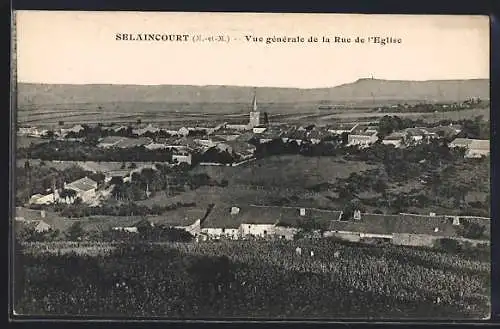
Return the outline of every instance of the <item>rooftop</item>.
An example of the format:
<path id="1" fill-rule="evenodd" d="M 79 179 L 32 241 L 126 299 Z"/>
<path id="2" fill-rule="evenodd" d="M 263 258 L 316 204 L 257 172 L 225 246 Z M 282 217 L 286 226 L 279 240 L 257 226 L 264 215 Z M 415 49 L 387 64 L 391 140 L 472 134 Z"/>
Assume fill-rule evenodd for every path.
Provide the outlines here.
<path id="1" fill-rule="evenodd" d="M 71 189 L 78 191 L 88 191 L 94 189 L 97 184 L 97 182 L 96 182 L 91 179 L 87 177 L 85 177 L 80 179 L 66 185 L 66 188 Z"/>
<path id="2" fill-rule="evenodd" d="M 403 139 L 405 135 L 401 133 L 397 132 L 395 132 L 384 138 L 384 140 L 399 140 Z"/>
<path id="3" fill-rule="evenodd" d="M 116 136 L 108 136 L 103 138 L 99 141 L 100 143 L 101 144 L 115 144 L 124 139 L 124 137 Z"/>
<path id="4" fill-rule="evenodd" d="M 466 147 L 475 149 L 488 150 L 490 149 L 490 141 L 488 140 L 471 139 L 463 138 L 457 138 L 449 145 L 451 146 L 462 147 Z"/>
<path id="5" fill-rule="evenodd" d="M 202 227 L 213 228 L 237 228 L 242 224 L 280 224 L 280 226 L 297 226 L 301 221 L 314 220 L 325 229 L 327 229 L 331 220 L 337 219 L 341 215 L 339 211 L 322 210 L 309 208 L 305 208 L 305 216 L 300 215 L 300 208 L 292 207 L 266 206 L 258 206 L 252 205 L 250 206 L 234 206 L 240 209 L 237 214 L 231 214 L 231 207 L 215 207 L 202 225 Z"/>
<path id="6" fill-rule="evenodd" d="M 381 234 L 403 233 L 414 234 L 424 234 L 440 236 L 448 236 L 452 237 L 457 235 L 455 228 L 452 224 L 452 219 L 447 219 L 443 216 L 432 216 L 404 214 L 394 215 L 372 214 L 361 214 L 361 220 L 356 221 L 352 220 L 348 221 L 333 221 L 330 226 L 330 230 L 337 231 L 347 231 L 364 233 Z M 439 229 L 435 233 L 435 228 Z"/>
<path id="7" fill-rule="evenodd" d="M 377 134 L 377 132 L 375 131 L 361 131 L 363 132 L 357 132 L 349 135 L 350 137 L 353 136 L 351 137 L 360 136 L 372 136 Z"/>

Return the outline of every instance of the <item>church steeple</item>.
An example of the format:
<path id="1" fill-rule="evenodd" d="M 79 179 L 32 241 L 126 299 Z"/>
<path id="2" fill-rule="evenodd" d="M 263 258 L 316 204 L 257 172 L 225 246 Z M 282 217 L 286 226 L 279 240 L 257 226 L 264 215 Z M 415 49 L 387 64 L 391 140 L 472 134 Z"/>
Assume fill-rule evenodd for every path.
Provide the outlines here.
<path id="1" fill-rule="evenodd" d="M 252 128 L 260 125 L 260 112 L 258 111 L 256 94 L 256 90 L 254 87 L 254 94 L 252 104 L 252 108 L 250 112 L 249 125 L 250 128 Z"/>
<path id="2" fill-rule="evenodd" d="M 252 110 L 253 112 L 257 112 L 258 111 L 257 102 L 256 92 L 256 88 L 254 88 L 254 93 L 252 105 Z"/>

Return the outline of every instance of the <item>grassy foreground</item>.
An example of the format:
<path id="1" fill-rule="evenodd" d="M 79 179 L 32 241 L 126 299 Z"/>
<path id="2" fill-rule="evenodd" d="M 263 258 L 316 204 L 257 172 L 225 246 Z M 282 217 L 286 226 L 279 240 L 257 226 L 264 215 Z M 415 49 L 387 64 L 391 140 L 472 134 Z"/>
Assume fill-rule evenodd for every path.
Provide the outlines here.
<path id="1" fill-rule="evenodd" d="M 150 316 L 177 318 L 206 318 L 221 317 L 254 318 L 355 318 L 390 319 L 415 318 L 450 319 L 483 318 L 489 314 L 490 268 L 489 253 L 447 253 L 443 251 L 391 246 L 372 246 L 344 243 L 328 239 L 319 240 L 277 241 L 236 241 L 193 243 L 125 244 L 104 254 L 80 255 L 69 253 L 19 252 L 16 263 L 15 308 L 17 313 L 55 315 Z M 300 257 L 295 251 L 298 246 L 303 249 Z"/>

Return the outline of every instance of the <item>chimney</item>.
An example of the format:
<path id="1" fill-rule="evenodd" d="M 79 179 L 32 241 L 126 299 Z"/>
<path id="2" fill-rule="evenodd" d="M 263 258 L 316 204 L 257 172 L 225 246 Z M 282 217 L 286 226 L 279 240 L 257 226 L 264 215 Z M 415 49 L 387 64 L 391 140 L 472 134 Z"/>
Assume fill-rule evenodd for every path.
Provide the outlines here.
<path id="1" fill-rule="evenodd" d="M 231 207 L 231 215 L 235 215 L 239 214 L 240 208 L 236 207 Z"/>
<path id="2" fill-rule="evenodd" d="M 361 220 L 361 214 L 360 210 L 355 210 L 354 212 L 354 216 L 353 216 L 355 220 Z"/>
<path id="3" fill-rule="evenodd" d="M 453 219 L 453 225 L 455 226 L 459 226 L 460 224 L 460 218 L 458 216 L 454 216 Z"/>
<path id="4" fill-rule="evenodd" d="M 431 217 L 435 217 L 436 215 L 436 213 L 432 212 L 428 215 Z"/>
<path id="5" fill-rule="evenodd" d="M 300 208 L 300 216 L 305 216 L 306 213 L 305 208 Z"/>
<path id="6" fill-rule="evenodd" d="M 41 210 L 40 214 L 41 218 L 45 218 L 46 217 L 46 213 L 45 210 Z"/>
<path id="7" fill-rule="evenodd" d="M 436 228 L 435 226 L 434 231 L 436 234 L 439 230 L 439 228 L 437 227 Z"/>

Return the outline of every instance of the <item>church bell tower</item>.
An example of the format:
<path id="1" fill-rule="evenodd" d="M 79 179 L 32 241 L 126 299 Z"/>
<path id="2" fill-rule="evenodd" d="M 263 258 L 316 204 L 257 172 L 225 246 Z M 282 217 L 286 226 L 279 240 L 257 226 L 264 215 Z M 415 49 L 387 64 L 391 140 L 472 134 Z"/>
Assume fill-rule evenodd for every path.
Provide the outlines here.
<path id="1" fill-rule="evenodd" d="M 253 99 L 251 113 L 250 111 L 249 124 L 250 128 L 252 128 L 260 125 L 260 113 L 258 110 L 256 94 L 256 90 L 254 88 L 254 95 Z"/>

